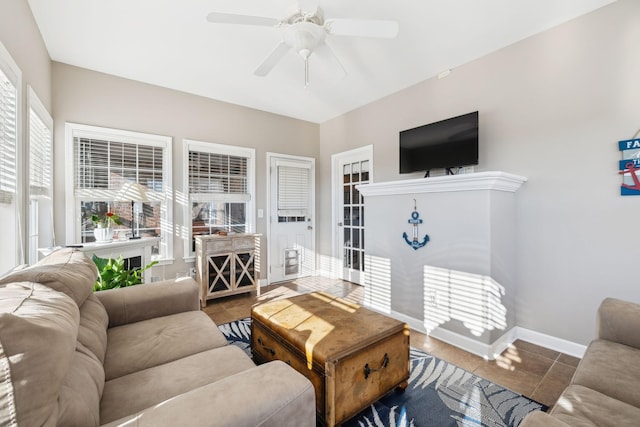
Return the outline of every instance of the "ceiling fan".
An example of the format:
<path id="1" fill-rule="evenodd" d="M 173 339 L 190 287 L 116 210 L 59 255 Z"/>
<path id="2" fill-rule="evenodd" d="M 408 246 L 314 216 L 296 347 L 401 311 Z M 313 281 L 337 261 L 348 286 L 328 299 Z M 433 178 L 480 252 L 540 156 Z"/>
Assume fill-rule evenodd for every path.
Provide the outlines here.
<path id="1" fill-rule="evenodd" d="M 345 72 L 343 67 L 325 40 L 328 35 L 386 38 L 395 38 L 398 33 L 398 25 L 397 21 L 385 20 L 353 19 L 347 18 L 325 19 L 323 11 L 318 5 L 318 0 L 297 0 L 297 8 L 293 14 L 283 19 L 266 17 L 213 12 L 208 14 L 207 19 L 210 23 L 221 24 L 234 24 L 273 27 L 282 31 L 282 40 L 253 73 L 258 76 L 266 76 L 291 49 L 303 58 L 305 66 L 305 88 L 309 82 L 309 58 L 315 51 L 319 55 L 331 55 Z"/>

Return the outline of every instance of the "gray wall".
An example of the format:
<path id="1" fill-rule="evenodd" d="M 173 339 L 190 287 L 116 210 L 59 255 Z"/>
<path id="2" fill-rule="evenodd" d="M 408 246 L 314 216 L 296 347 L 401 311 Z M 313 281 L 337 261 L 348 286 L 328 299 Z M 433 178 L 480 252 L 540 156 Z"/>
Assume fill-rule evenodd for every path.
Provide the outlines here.
<path id="1" fill-rule="evenodd" d="M 434 78 L 322 124 L 320 129 L 319 194 L 319 247 L 324 254 L 331 254 L 330 225 L 331 187 L 330 154 L 374 143 L 374 182 L 420 177 L 398 174 L 398 131 L 476 110 L 480 112 L 480 165 L 475 170 L 500 170 L 528 177 L 529 181 L 517 193 L 517 231 L 513 237 L 517 242 L 517 272 L 516 322 L 520 327 L 583 344 L 593 337 L 595 309 L 604 297 L 612 296 L 640 302 L 640 287 L 636 278 L 637 254 L 635 223 L 640 216 L 640 197 L 623 197 L 619 195 L 621 179 L 617 172 L 617 163 L 621 158 L 616 141 L 631 138 L 639 128 L 640 62 L 640 1 L 620 0 L 613 4 L 536 36 L 527 39 L 453 70 L 450 76 L 441 80 Z"/>
<path id="2" fill-rule="evenodd" d="M 0 39 L 22 72 L 23 84 L 23 94 L 26 94 L 26 86 L 30 85 L 34 90 L 45 107 L 51 112 L 51 61 L 28 4 L 26 0 L 1 0 L 0 15 Z M 26 120 L 22 124 L 26 126 Z"/>
<path id="3" fill-rule="evenodd" d="M 71 159 L 64 159 L 64 122 L 71 122 L 169 136 L 173 138 L 173 186 L 178 192 L 183 189 L 183 138 L 252 148 L 256 148 L 256 208 L 266 209 L 265 199 L 267 178 L 266 153 L 273 152 L 312 157 L 318 157 L 318 125 L 155 86 L 54 62 L 53 67 L 53 110 L 55 122 L 55 162 L 57 166 L 55 175 L 56 229 L 59 240 L 64 238 L 64 167 L 71 167 Z M 172 278 L 178 272 L 188 271 L 189 266 L 183 262 L 183 239 L 176 234 L 173 239 L 175 263 L 164 267 L 154 267 L 153 276 Z M 174 221 L 177 226 L 184 225 L 182 207 L 174 202 Z M 266 211 L 265 218 L 257 219 L 257 232 L 266 234 Z M 262 252 L 263 266 L 268 265 L 263 237 Z M 261 277 L 266 279 L 266 274 L 263 270 Z"/>
<path id="4" fill-rule="evenodd" d="M 32 88 L 44 106 L 51 112 L 51 62 L 44 43 L 26 0 L 0 0 L 0 40 L 22 73 L 21 98 L 22 121 L 19 125 L 18 132 L 23 135 L 27 135 L 28 115 L 28 85 Z M 23 237 L 26 233 L 24 222 L 12 221 L 8 219 L 16 216 L 12 207 L 3 204 L 0 208 L 0 236 L 10 236 L 3 242 L 2 259 L 0 263 L 0 274 L 25 260 L 18 258 L 18 249 L 22 245 L 14 238 L 16 228 Z M 27 201 L 24 191 L 19 191 L 16 200 L 22 213 L 27 211 Z M 19 166 L 22 171 L 27 171 L 27 159 L 23 156 L 24 162 Z M 26 143 L 20 145 L 17 149 L 27 153 L 28 148 Z M 22 179 L 26 180 L 28 175 L 24 172 Z"/>
<path id="5" fill-rule="evenodd" d="M 59 64 L 52 65 L 25 0 L 2 0 L 0 38 L 21 68 L 25 84 L 30 83 L 55 119 L 55 160 L 56 234 L 63 237 L 64 155 L 63 122 L 68 121 L 168 135 L 174 137 L 174 161 L 180 162 L 182 137 L 257 148 L 258 208 L 265 208 L 265 151 L 274 151 L 318 158 L 318 247 L 320 255 L 331 256 L 331 154 L 374 143 L 375 182 L 414 177 L 397 175 L 397 131 L 475 110 L 481 113 L 481 154 L 479 170 L 503 170 L 530 178 L 518 194 L 517 258 L 518 270 L 517 325 L 584 344 L 593 336 L 595 310 L 601 299 L 609 295 L 640 302 L 640 292 L 634 279 L 636 259 L 634 220 L 640 215 L 640 198 L 619 196 L 617 140 L 630 138 L 640 126 L 638 107 L 640 56 L 640 1 L 623 0 L 537 36 L 525 40 L 456 69 L 444 80 L 431 79 L 319 126 Z M 181 271 L 182 243 L 176 238 L 174 252 Z M 181 187 L 181 171 L 175 167 L 174 186 Z M 258 219 L 258 231 L 265 231 L 265 222 Z M 181 212 L 176 209 L 175 220 L 181 220 Z"/>

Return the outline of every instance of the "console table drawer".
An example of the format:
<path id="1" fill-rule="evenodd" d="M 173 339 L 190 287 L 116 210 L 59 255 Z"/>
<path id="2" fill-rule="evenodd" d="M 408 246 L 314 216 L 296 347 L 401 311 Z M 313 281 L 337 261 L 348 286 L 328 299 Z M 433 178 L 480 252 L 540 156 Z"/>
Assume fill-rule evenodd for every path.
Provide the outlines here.
<path id="1" fill-rule="evenodd" d="M 236 238 L 232 240 L 233 248 L 234 251 L 250 249 L 248 250 L 250 250 L 254 248 L 255 244 L 255 238 L 253 237 L 239 237 L 241 238 Z"/>
<path id="2" fill-rule="evenodd" d="M 231 240 L 211 240 L 206 243 L 206 253 L 214 253 L 229 252 L 233 250 L 233 246 Z"/>

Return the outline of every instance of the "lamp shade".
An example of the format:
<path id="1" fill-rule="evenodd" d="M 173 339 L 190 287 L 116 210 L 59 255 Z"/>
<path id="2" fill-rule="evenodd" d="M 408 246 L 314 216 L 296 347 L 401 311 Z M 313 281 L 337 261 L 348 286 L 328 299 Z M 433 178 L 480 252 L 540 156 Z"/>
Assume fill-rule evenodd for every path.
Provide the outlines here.
<path id="1" fill-rule="evenodd" d="M 122 187 L 118 195 L 118 200 L 123 201 L 148 202 L 150 201 L 147 197 L 145 187 L 136 182 L 126 182 Z"/>

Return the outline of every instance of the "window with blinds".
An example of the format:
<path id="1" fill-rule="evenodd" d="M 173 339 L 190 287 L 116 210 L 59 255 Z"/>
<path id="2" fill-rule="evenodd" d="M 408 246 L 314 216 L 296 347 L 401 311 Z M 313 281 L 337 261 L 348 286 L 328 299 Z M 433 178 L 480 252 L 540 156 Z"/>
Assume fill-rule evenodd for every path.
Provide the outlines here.
<path id="1" fill-rule="evenodd" d="M 24 190 L 19 168 L 23 154 L 20 146 L 24 146 L 20 130 L 22 118 L 22 84 L 21 71 L 0 40 L 0 219 L 0 234 L 2 238 L 2 255 L 0 259 L 0 275 L 25 261 L 24 242 L 24 222 L 22 207 L 23 202 L 22 197 Z"/>
<path id="2" fill-rule="evenodd" d="M 245 148 L 185 140 L 186 174 L 186 185 L 189 198 L 189 211 L 186 217 L 192 221 L 188 228 L 190 235 L 188 240 L 189 246 L 185 246 L 185 256 L 193 256 L 195 249 L 195 236 L 214 234 L 221 231 L 240 233 L 250 232 L 249 216 L 253 185 L 254 150 Z"/>
<path id="3" fill-rule="evenodd" d="M 55 243 L 53 228 L 53 202 L 52 198 L 53 186 L 52 143 L 53 121 L 33 90 L 29 86 L 29 121 L 28 130 L 29 152 L 28 160 L 29 168 L 29 182 L 28 231 L 27 249 L 29 262 L 34 264 L 38 259 L 38 247 L 52 247 Z"/>
<path id="4" fill-rule="evenodd" d="M 17 184 L 17 90 L 16 85 L 12 82 L 4 71 L 0 67 L 0 203 L 11 204 L 15 196 Z"/>
<path id="5" fill-rule="evenodd" d="M 116 237 L 125 239 L 134 234 L 144 237 L 160 237 L 160 243 L 152 248 L 152 257 L 156 260 L 168 259 L 173 257 L 171 227 L 171 184 L 171 138 L 163 136 L 83 125 L 67 123 L 67 150 L 72 150 L 74 162 L 72 170 L 67 172 L 67 188 L 72 191 L 74 208 L 77 216 L 73 225 L 76 231 L 72 238 L 74 242 L 90 242 L 95 241 L 93 215 L 102 218 L 109 212 L 115 213 L 123 224 L 114 226 Z M 130 183 L 138 183 L 144 188 L 147 201 L 124 200 L 123 187 Z"/>

